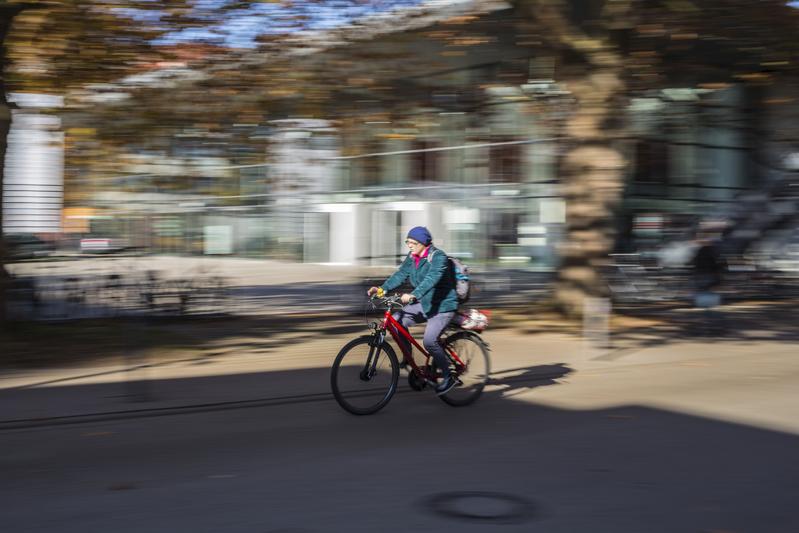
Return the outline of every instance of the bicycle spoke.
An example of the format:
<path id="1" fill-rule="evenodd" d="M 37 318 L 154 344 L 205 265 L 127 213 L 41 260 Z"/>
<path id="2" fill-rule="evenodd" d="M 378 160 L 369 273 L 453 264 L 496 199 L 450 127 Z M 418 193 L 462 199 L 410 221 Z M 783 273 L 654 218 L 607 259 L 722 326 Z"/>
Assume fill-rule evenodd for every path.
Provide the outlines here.
<path id="1" fill-rule="evenodd" d="M 377 347 L 371 346 L 371 338 L 362 338 L 351 343 L 343 349 L 336 359 L 331 377 L 332 388 L 337 401 L 347 410 L 355 414 L 371 414 L 384 406 L 395 392 L 398 378 L 398 364 L 391 348 L 384 344 Z"/>
<path id="2" fill-rule="evenodd" d="M 481 394 L 489 376 L 490 368 L 487 349 L 479 337 L 467 334 L 457 333 L 446 340 L 448 350 L 454 351 L 463 366 L 456 365 L 456 374 L 461 383 L 445 395 L 441 396 L 442 400 L 451 405 L 458 406 L 467 405 L 475 401 Z"/>

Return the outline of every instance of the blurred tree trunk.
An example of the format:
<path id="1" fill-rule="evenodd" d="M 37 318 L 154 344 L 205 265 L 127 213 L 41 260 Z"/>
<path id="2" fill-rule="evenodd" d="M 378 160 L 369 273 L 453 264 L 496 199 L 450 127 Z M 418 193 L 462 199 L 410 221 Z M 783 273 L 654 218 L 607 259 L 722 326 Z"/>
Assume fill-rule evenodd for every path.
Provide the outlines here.
<path id="1" fill-rule="evenodd" d="M 627 87 L 624 77 L 624 56 L 619 41 L 629 27 L 631 9 L 629 1 L 606 2 L 586 0 L 519 0 L 517 5 L 523 15 L 537 25 L 563 59 L 558 69 L 558 80 L 570 93 L 574 100 L 572 112 L 562 126 L 564 152 L 560 156 L 558 172 L 566 205 L 566 227 L 565 238 L 559 249 L 560 262 L 554 289 L 555 304 L 566 316 L 581 317 L 587 298 L 607 296 L 607 289 L 602 270 L 607 264 L 615 243 L 615 219 L 622 195 L 627 162 L 619 146 L 626 129 L 625 116 Z"/>
<path id="2" fill-rule="evenodd" d="M 565 127 L 565 143 L 567 147 L 559 163 L 559 175 L 566 204 L 566 226 L 565 239 L 559 248 L 560 263 L 556 279 L 554 294 L 555 302 L 559 309 L 569 316 L 582 316 L 586 298 L 608 296 L 603 273 L 615 244 L 616 217 L 623 190 L 626 165 L 625 157 L 619 149 L 617 131 L 610 123 L 624 115 L 624 107 L 619 104 L 624 88 L 620 73 L 615 67 L 599 68 L 584 79 L 571 81 L 568 85 L 577 102 L 577 108 Z"/>

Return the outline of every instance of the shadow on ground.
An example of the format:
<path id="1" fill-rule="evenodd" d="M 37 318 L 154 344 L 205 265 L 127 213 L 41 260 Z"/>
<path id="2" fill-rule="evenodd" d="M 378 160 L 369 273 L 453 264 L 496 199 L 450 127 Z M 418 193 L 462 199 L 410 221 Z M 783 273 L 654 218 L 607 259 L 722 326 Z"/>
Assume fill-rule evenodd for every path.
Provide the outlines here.
<path id="1" fill-rule="evenodd" d="M 178 414 L 187 412 L 210 411 L 300 403 L 331 399 L 328 367 L 300 370 L 259 372 L 184 378 L 164 379 L 158 377 L 159 365 L 144 365 L 125 369 L 95 372 L 0 389 L 0 401 L 3 405 L 0 429 L 88 421 L 96 418 L 107 419 L 145 417 Z M 483 396 L 499 395 L 557 384 L 559 379 L 571 373 L 572 369 L 564 363 L 503 370 L 492 375 L 489 390 Z M 406 373 L 402 371 L 398 394 L 415 393 L 407 384 Z M 106 377 L 107 383 L 85 384 L 80 382 L 97 377 Z M 428 396 L 433 395 L 428 391 L 421 391 Z"/>
<path id="2" fill-rule="evenodd" d="M 226 317 L 184 318 L 160 317 L 145 319 L 129 319 L 125 318 L 75 321 L 56 323 L 18 323 L 0 335 L 4 349 L 0 356 L 0 367 L 32 367 L 88 365 L 108 360 L 117 361 L 121 358 L 136 363 L 185 358 L 187 352 L 193 352 L 192 359 L 209 359 L 239 350 L 244 351 L 272 352 L 286 346 L 334 334 L 367 332 L 364 316 L 332 317 L 328 315 L 308 316 Z"/>

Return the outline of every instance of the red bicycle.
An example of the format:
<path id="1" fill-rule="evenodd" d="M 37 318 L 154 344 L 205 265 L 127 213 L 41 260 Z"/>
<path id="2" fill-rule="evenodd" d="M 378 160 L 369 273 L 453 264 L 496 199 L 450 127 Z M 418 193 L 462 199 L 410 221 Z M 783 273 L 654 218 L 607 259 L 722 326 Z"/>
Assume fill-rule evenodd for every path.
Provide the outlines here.
<path id="1" fill-rule="evenodd" d="M 421 391 L 441 378 L 441 370 L 436 368 L 429 353 L 392 315 L 393 309 L 402 307 L 399 294 L 388 297 L 371 299 L 375 308 L 386 308 L 382 321 L 368 324 L 373 333 L 353 339 L 341 349 L 332 365 L 331 382 L 333 394 L 340 405 L 349 412 L 358 415 L 373 414 L 386 406 L 397 390 L 400 366 L 408 369 L 408 381 L 412 390 Z M 451 406 L 464 406 L 472 403 L 479 398 L 489 378 L 490 368 L 487 343 L 475 331 L 465 330 L 454 324 L 450 324 L 439 339 L 451 363 L 451 370 L 459 382 L 457 387 L 438 397 Z M 419 364 L 414 358 L 412 348 L 403 356 L 402 365 L 398 361 L 395 351 L 387 341 L 386 332 L 390 333 L 396 343 L 400 335 L 409 341 L 421 355 Z"/>

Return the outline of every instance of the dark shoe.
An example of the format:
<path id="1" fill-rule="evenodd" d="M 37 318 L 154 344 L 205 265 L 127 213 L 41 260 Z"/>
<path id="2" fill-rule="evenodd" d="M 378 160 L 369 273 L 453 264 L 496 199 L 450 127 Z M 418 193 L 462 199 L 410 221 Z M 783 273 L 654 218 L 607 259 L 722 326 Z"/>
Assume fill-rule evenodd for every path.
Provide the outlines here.
<path id="1" fill-rule="evenodd" d="M 458 384 L 457 378 L 450 374 L 439 383 L 435 386 L 435 391 L 437 395 L 443 395 L 447 393 L 452 389 Z"/>

